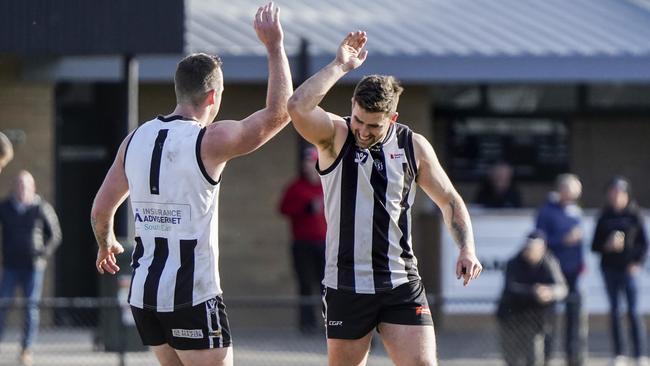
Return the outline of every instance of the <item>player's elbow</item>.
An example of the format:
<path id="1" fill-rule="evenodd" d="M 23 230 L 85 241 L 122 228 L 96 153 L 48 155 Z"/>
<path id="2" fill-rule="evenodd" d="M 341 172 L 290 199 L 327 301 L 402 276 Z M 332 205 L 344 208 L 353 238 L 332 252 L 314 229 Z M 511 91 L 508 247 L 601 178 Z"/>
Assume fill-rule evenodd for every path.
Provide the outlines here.
<path id="1" fill-rule="evenodd" d="M 281 125 L 288 123 L 291 119 L 291 117 L 289 113 L 288 114 L 288 110 L 284 109 L 283 111 L 276 116 L 276 120 L 278 124 L 283 124 Z"/>
<path id="2" fill-rule="evenodd" d="M 291 118 L 294 119 L 306 113 L 306 108 L 304 104 L 300 95 L 294 93 L 289 99 L 287 105 L 288 112 Z"/>
<path id="3" fill-rule="evenodd" d="M 289 113 L 295 112 L 299 107 L 300 106 L 299 99 L 295 93 L 288 99 L 287 106 Z"/>
<path id="4" fill-rule="evenodd" d="M 271 112 L 267 118 L 267 129 L 264 131 L 258 134 L 251 140 L 256 149 L 260 147 L 265 144 L 268 140 L 272 138 L 283 128 L 289 123 L 290 117 L 288 113 L 275 112 Z"/>
<path id="5" fill-rule="evenodd" d="M 275 126 L 283 125 L 289 122 L 291 118 L 285 105 L 284 105 L 273 108 L 267 108 L 267 115 L 266 117 L 270 124 L 270 125 Z"/>

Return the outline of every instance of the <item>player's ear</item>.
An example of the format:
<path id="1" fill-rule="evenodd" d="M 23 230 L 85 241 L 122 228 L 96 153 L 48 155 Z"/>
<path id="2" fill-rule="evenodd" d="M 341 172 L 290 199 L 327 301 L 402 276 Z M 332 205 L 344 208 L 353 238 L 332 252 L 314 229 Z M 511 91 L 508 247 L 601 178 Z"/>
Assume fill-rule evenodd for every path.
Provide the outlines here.
<path id="1" fill-rule="evenodd" d="M 205 105 L 208 106 L 215 104 L 216 96 L 216 90 L 214 89 L 212 89 L 208 91 L 206 95 Z"/>
<path id="2" fill-rule="evenodd" d="M 399 114 L 398 112 L 392 112 L 391 115 L 390 119 L 392 123 L 398 122 L 397 121 Z"/>

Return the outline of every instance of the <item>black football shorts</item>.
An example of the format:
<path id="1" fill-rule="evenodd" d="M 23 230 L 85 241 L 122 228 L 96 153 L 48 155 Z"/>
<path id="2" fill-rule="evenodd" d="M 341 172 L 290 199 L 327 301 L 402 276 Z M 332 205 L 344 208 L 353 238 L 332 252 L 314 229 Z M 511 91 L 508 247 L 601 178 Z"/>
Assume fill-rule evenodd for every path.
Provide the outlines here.
<path id="1" fill-rule="evenodd" d="M 231 346 L 231 337 L 228 320 L 223 301 L 219 295 L 195 306 L 183 308 L 172 312 L 159 312 L 147 309 L 142 309 L 131 306 L 132 313 L 139 333 L 144 345 L 155 346 L 167 343 L 174 349 L 183 350 L 194 350 L 227 347 Z"/>
<path id="2" fill-rule="evenodd" d="M 351 291 L 326 288 L 323 297 L 323 312 L 327 334 L 327 338 L 336 339 L 360 339 L 381 323 L 386 323 L 406 325 L 433 325 L 431 314 L 426 297 L 424 288 L 420 280 L 406 283 L 388 291 L 374 294 L 359 294 Z"/>

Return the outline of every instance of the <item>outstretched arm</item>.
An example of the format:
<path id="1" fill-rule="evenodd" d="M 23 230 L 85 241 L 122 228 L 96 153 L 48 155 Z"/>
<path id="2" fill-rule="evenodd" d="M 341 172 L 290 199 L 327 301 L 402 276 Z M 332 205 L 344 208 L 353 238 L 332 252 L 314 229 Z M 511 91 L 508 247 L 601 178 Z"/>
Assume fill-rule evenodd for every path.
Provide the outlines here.
<path id="1" fill-rule="evenodd" d="M 225 162 L 234 157 L 244 155 L 254 151 L 268 141 L 287 125 L 290 120 L 287 110 L 287 102 L 292 93 L 292 82 L 289 64 L 283 43 L 283 32 L 280 21 L 280 9 L 270 2 L 265 6 L 258 9 L 254 21 L 254 27 L 258 37 L 267 50 L 269 72 L 266 102 L 266 107 L 239 121 L 220 121 L 209 126 L 202 145 L 202 156 L 206 162 L 211 162 L 215 165 Z"/>
<path id="2" fill-rule="evenodd" d="M 106 271 L 114 275 L 120 269 L 117 265 L 115 255 L 123 252 L 124 250 L 120 243 L 116 239 L 114 231 L 114 216 L 117 209 L 129 194 L 129 189 L 124 167 L 124 151 L 128 142 L 133 132 L 122 142 L 117 155 L 104 180 L 94 200 L 91 212 L 91 224 L 99 248 L 96 261 L 96 267 L 99 273 L 103 274 Z"/>
<path id="3" fill-rule="evenodd" d="M 367 51 L 363 49 L 367 41 L 365 32 L 357 31 L 348 34 L 339 47 L 336 58 L 330 63 L 306 81 L 298 88 L 290 99 L 288 107 L 294 126 L 301 136 L 311 143 L 317 146 L 321 151 L 333 147 L 336 130 L 335 120 L 343 120 L 339 117 L 325 112 L 319 105 L 328 91 L 332 88 L 334 84 L 348 72 L 360 66 L 366 59 Z"/>
<path id="4" fill-rule="evenodd" d="M 432 146 L 424 137 L 418 134 L 413 134 L 413 143 L 418 164 L 418 172 L 417 183 L 425 192 L 441 209 L 445 223 L 460 250 L 456 266 L 456 274 L 459 279 L 463 276 L 465 285 L 480 275 L 482 267 L 476 256 L 474 240 L 469 213 L 463 200 L 455 189 L 439 162 Z"/>

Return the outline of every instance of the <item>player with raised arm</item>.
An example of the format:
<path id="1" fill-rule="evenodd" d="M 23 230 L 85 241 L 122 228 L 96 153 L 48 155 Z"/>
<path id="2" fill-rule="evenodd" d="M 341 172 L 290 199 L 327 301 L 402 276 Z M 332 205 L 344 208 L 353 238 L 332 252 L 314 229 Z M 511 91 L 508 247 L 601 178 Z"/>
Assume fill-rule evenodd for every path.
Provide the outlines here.
<path id="1" fill-rule="evenodd" d="M 317 165 L 323 185 L 328 230 L 327 235 L 324 306 L 327 334 L 329 365 L 365 365 L 373 330 L 377 326 L 389 356 L 398 365 L 436 365 L 435 335 L 430 311 L 418 271 L 411 241 L 411 208 L 414 202 L 417 183 L 441 209 L 446 223 L 460 250 L 455 273 L 466 284 L 478 277 L 482 269 L 476 255 L 469 214 L 463 201 L 439 163 L 431 144 L 422 136 L 413 132 L 405 125 L 396 123 L 398 99 L 403 89 L 393 76 L 367 75 L 357 84 L 352 99 L 351 117 L 343 117 L 324 111 L 319 105 L 326 94 L 344 75 L 362 65 L 368 54 L 364 49 L 367 39 L 365 31 L 348 33 L 338 49 L 336 58 L 299 87 L 289 101 L 289 111 L 295 128 L 305 139 L 317 146 L 319 158 Z"/>
<path id="2" fill-rule="evenodd" d="M 291 75 L 283 44 L 283 36 L 278 7 L 270 3 L 257 11 L 254 21 L 255 32 L 267 49 L 269 70 L 266 107 L 240 121 L 228 120 L 212 123 L 218 113 L 224 88 L 220 58 L 205 54 L 191 54 L 178 63 L 174 80 L 177 103 L 175 110 L 167 116 L 160 116 L 142 125 L 126 137 L 94 201 L 91 217 L 92 225 L 99 247 L 96 263 L 98 272 L 115 274 L 119 270 L 115 256 L 124 250 L 114 235 L 113 220 L 117 208 L 130 195 L 135 223 L 136 243 L 132 257 L 133 273 L 129 301 L 143 344 L 151 346 L 161 365 L 168 366 L 233 365 L 230 331 L 223 301 L 218 268 L 218 199 L 221 176 L 227 162 L 231 159 L 254 151 L 278 133 L 289 121 L 287 102 L 292 92 Z"/>

